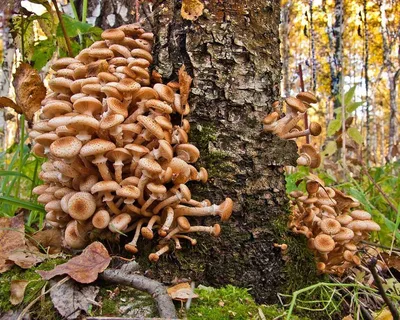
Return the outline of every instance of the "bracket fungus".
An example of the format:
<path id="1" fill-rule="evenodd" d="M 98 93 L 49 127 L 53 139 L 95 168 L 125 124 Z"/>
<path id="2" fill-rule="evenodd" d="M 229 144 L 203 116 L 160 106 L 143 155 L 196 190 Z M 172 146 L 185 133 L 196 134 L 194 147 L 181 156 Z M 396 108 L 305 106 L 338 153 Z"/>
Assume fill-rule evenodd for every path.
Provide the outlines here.
<path id="1" fill-rule="evenodd" d="M 179 82 L 162 83 L 161 75 L 155 72 L 150 73 L 149 68 L 153 60 L 152 54 L 153 34 L 145 32 L 138 24 L 132 24 L 104 31 L 102 35 L 103 41 L 96 42 L 73 58 L 59 58 L 52 67 L 56 74 L 49 82 L 51 91 L 42 102 L 40 122 L 36 123 L 30 135 L 35 141 L 35 154 L 46 157 L 40 176 L 46 184 L 35 188 L 34 192 L 39 195 L 39 201 L 45 205 L 48 225 L 62 229 L 66 245 L 74 249 L 84 248 L 95 235 L 101 233 L 104 238 L 114 237 L 119 240 L 119 234 L 133 232 L 132 239 L 124 248 L 131 253 L 138 253 L 140 243 L 154 238 L 160 244 L 149 256 L 150 261 L 157 261 L 161 255 L 173 249 L 182 249 L 181 241 L 193 245 L 198 242 L 185 234 L 203 231 L 214 236 L 220 235 L 220 225 L 207 226 L 197 225 L 194 216 L 218 216 L 223 221 L 228 220 L 233 210 L 233 201 L 229 198 L 224 199 L 220 205 L 211 204 L 208 200 L 194 200 L 186 183 L 190 181 L 206 182 L 208 178 L 207 169 L 194 166 L 200 155 L 199 150 L 188 141 L 189 121 L 182 118 L 191 110 L 187 101 L 191 79 L 182 67 L 179 73 Z"/>
<path id="2" fill-rule="evenodd" d="M 292 210 L 289 227 L 294 233 L 305 235 L 308 239 L 308 247 L 314 251 L 317 262 L 317 267 L 320 272 L 334 274 L 343 274 L 347 268 L 359 264 L 360 260 L 357 255 L 358 247 L 361 241 L 367 239 L 371 231 L 380 231 L 380 226 L 372 220 L 371 214 L 357 208 L 361 204 L 353 198 L 336 189 L 325 187 L 319 182 L 310 179 L 306 183 L 307 194 L 300 191 L 294 191 L 289 194 L 292 199 Z"/>

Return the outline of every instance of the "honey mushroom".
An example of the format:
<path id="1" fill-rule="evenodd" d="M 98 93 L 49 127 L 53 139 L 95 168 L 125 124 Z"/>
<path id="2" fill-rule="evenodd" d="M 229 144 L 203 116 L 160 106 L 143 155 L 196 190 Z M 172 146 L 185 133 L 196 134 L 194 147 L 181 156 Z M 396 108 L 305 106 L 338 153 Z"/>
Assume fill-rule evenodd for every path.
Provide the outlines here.
<path id="1" fill-rule="evenodd" d="M 233 210 L 233 201 L 228 197 L 217 206 L 208 200 L 198 201 L 191 199 L 191 193 L 186 183 L 191 180 L 206 183 L 208 176 L 206 168 L 196 169 L 195 164 L 200 156 L 200 151 L 188 141 L 189 121 L 183 118 L 190 110 L 186 93 L 180 96 L 181 87 L 187 92 L 191 82 L 173 81 L 166 85 L 162 83 L 162 76 L 154 70 L 150 73 L 149 68 L 153 60 L 151 53 L 154 36 L 135 24 L 106 30 L 101 35 L 102 39 L 83 50 L 74 58 L 60 58 L 53 63 L 54 76 L 49 82 L 50 92 L 42 102 L 40 121 L 34 124 L 30 137 L 35 143 L 33 150 L 36 155 L 47 158 L 38 176 L 46 183 L 33 189 L 40 203 L 45 205 L 47 224 L 63 230 L 66 246 L 75 249 L 82 249 L 102 230 L 103 234 L 118 240 L 120 232 L 134 232 L 132 239 L 124 248 L 131 253 L 138 253 L 138 243 L 156 238 L 160 242 L 157 251 L 149 255 L 149 260 L 155 262 L 172 249 L 171 243 L 175 243 L 175 249 L 180 250 L 185 242 L 195 246 L 197 241 L 185 233 L 206 232 L 216 237 L 222 232 L 219 223 L 212 226 L 192 225 L 188 219 L 198 216 L 219 216 L 222 221 L 228 220 Z"/>

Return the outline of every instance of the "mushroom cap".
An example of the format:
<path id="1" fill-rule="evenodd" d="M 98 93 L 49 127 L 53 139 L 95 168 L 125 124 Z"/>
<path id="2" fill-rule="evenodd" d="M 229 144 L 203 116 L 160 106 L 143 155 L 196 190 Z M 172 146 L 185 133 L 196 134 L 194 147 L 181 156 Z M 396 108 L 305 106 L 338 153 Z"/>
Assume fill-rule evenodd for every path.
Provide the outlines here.
<path id="1" fill-rule="evenodd" d="M 71 85 L 74 81 L 70 79 L 62 77 L 56 77 L 58 78 L 54 78 L 49 81 L 49 88 L 55 92 L 69 94 L 71 93 L 70 85 L 71 87 Z"/>
<path id="2" fill-rule="evenodd" d="M 346 227 L 353 230 L 354 231 L 362 231 L 366 229 L 367 227 L 367 221 L 363 220 L 354 220 L 352 221 L 346 225 Z"/>
<path id="3" fill-rule="evenodd" d="M 158 140 L 158 144 L 159 144 L 157 151 L 158 149 L 160 156 L 161 157 L 167 160 L 167 162 L 170 162 L 172 160 L 173 156 L 173 150 L 170 144 L 170 143 L 165 140 Z"/>
<path id="4" fill-rule="evenodd" d="M 158 93 L 153 89 L 148 87 L 142 87 L 133 95 L 132 99 L 135 101 L 142 101 L 152 99 L 158 99 L 159 97 Z"/>
<path id="5" fill-rule="evenodd" d="M 316 122 L 311 122 L 309 126 L 310 134 L 313 136 L 317 136 L 321 134 L 322 130 L 322 128 L 320 124 Z"/>
<path id="6" fill-rule="evenodd" d="M 110 161 L 115 162 L 119 161 L 126 162 L 130 160 L 131 160 L 132 156 L 129 151 L 124 148 L 115 148 L 107 153 L 106 156 Z"/>
<path id="7" fill-rule="evenodd" d="M 103 209 L 98 211 L 93 215 L 92 219 L 92 223 L 95 228 L 100 229 L 104 229 L 108 226 L 111 219 L 110 216 L 109 212 L 106 210 Z"/>
<path id="8" fill-rule="evenodd" d="M 46 147 L 46 146 L 50 146 L 52 143 L 58 139 L 58 136 L 54 133 L 43 133 L 35 138 L 35 142 L 40 144 Z"/>
<path id="9" fill-rule="evenodd" d="M 96 203 L 95 199 L 91 193 L 85 192 L 77 192 L 69 199 L 68 204 L 68 212 L 71 217 L 76 220 L 85 220 L 91 217 L 94 213 L 96 209 Z"/>
<path id="10" fill-rule="evenodd" d="M 319 189 L 320 185 L 318 181 L 312 180 L 308 180 L 306 184 L 306 189 L 309 194 L 316 194 Z"/>
<path id="11" fill-rule="evenodd" d="M 141 180 L 137 177 L 133 176 L 129 177 L 128 177 L 121 181 L 120 184 L 122 186 L 130 186 L 128 185 L 137 186 L 139 184 L 139 180 Z"/>
<path id="12" fill-rule="evenodd" d="M 108 29 L 104 31 L 103 31 L 101 35 L 101 38 L 105 40 L 109 40 L 118 42 L 121 41 L 125 38 L 125 33 L 120 29 Z"/>
<path id="13" fill-rule="evenodd" d="M 104 130 L 106 130 L 116 126 L 122 123 L 125 119 L 125 118 L 123 115 L 119 114 L 108 114 L 107 116 L 101 119 L 100 124 L 100 128 Z"/>
<path id="14" fill-rule="evenodd" d="M 180 144 L 176 146 L 175 151 L 177 155 L 177 157 L 189 163 L 193 163 L 197 161 L 200 156 L 200 152 L 197 147 L 191 144 Z"/>
<path id="15" fill-rule="evenodd" d="M 80 151 L 80 155 L 84 157 L 92 156 L 94 155 L 103 154 L 116 148 L 115 144 L 109 141 L 101 139 L 94 139 L 85 144 Z"/>
<path id="16" fill-rule="evenodd" d="M 326 234 L 331 235 L 337 234 L 340 230 L 341 229 L 341 225 L 337 220 L 330 218 L 326 218 L 321 221 L 320 226 L 321 230 Z"/>
<path id="17" fill-rule="evenodd" d="M 350 215 L 346 214 L 344 214 L 337 216 L 336 219 L 341 225 L 346 225 L 350 223 L 350 222 L 354 220 L 353 219 Z"/>
<path id="18" fill-rule="evenodd" d="M 381 229 L 381 227 L 375 222 L 371 220 L 364 220 L 364 221 L 366 224 L 366 226 L 364 230 L 367 231 L 380 231 Z"/>
<path id="19" fill-rule="evenodd" d="M 164 137 L 164 133 L 162 129 L 158 123 L 154 120 L 149 117 L 143 116 L 144 115 L 140 115 L 136 118 L 139 122 L 141 124 L 153 135 L 158 139 L 163 139 Z"/>
<path id="20" fill-rule="evenodd" d="M 132 57 L 137 58 L 141 58 L 145 59 L 151 63 L 153 62 L 153 58 L 151 54 L 147 51 L 143 49 L 136 48 L 131 51 L 131 53 Z"/>
<path id="21" fill-rule="evenodd" d="M 299 99 L 292 97 L 287 97 L 285 100 L 286 104 L 293 109 L 301 113 L 304 113 L 307 109 L 307 108 L 300 99 Z"/>
<path id="22" fill-rule="evenodd" d="M 350 214 L 353 219 L 358 220 L 371 220 L 372 217 L 371 214 L 366 211 L 362 210 L 353 210 Z"/>
<path id="23" fill-rule="evenodd" d="M 320 155 L 312 145 L 308 144 L 304 144 L 300 149 L 300 156 L 302 156 L 302 154 L 306 154 L 308 156 L 309 160 L 309 164 L 310 168 L 318 168 L 321 162 L 321 157 Z"/>
<path id="24" fill-rule="evenodd" d="M 66 68 L 71 64 L 76 63 L 80 63 L 80 61 L 74 58 L 68 57 L 63 57 L 65 58 L 60 58 L 55 61 L 52 65 L 51 68 L 56 71 Z"/>
<path id="25" fill-rule="evenodd" d="M 94 185 L 92 186 L 91 191 L 92 194 L 99 192 L 111 192 L 116 191 L 121 188 L 119 184 L 115 181 L 99 181 Z"/>
<path id="26" fill-rule="evenodd" d="M 167 190 L 165 186 L 161 184 L 157 184 L 153 182 L 147 184 L 147 189 L 153 194 L 159 195 L 164 194 L 166 194 Z"/>
<path id="27" fill-rule="evenodd" d="M 117 195 L 121 197 L 128 198 L 138 199 L 140 196 L 140 189 L 133 185 L 126 185 L 116 190 Z"/>
<path id="28" fill-rule="evenodd" d="M 221 221 L 227 221 L 230 217 L 232 213 L 233 207 L 233 202 L 231 198 L 226 198 L 224 202 L 222 202 L 219 206 Z"/>
<path id="29" fill-rule="evenodd" d="M 334 235 L 333 238 L 336 241 L 346 241 L 350 240 L 354 238 L 354 234 L 353 230 L 350 229 L 346 227 L 341 227 L 339 232 Z"/>
<path id="30" fill-rule="evenodd" d="M 175 157 L 174 157 L 168 165 L 172 170 L 172 179 L 175 185 L 176 184 L 185 183 L 189 180 L 191 171 L 190 172 L 190 167 L 186 162 L 179 158 Z"/>
<path id="31" fill-rule="evenodd" d="M 263 119 L 263 124 L 268 125 L 272 124 L 273 123 L 279 118 L 279 114 L 277 112 L 273 112 L 269 114 Z"/>
<path id="32" fill-rule="evenodd" d="M 59 100 L 52 100 L 48 103 L 46 103 L 46 105 L 42 107 L 42 115 L 49 119 L 54 117 L 54 116 L 63 114 L 68 113 L 72 111 L 71 105 L 72 104 L 65 101 Z"/>
<path id="33" fill-rule="evenodd" d="M 65 230 L 65 241 L 67 245 L 73 249 L 80 249 L 84 247 L 86 245 L 87 241 L 86 239 L 82 238 L 77 234 L 76 227 L 77 221 L 75 220 L 71 220 L 73 221 L 69 222 Z"/>
<path id="34" fill-rule="evenodd" d="M 173 90 L 168 86 L 160 83 L 158 83 L 154 85 L 153 88 L 158 94 L 160 99 L 167 102 L 171 104 L 173 103 L 175 98 L 175 94 Z"/>
<path id="35" fill-rule="evenodd" d="M 84 114 L 80 114 L 70 118 L 70 119 L 67 126 L 68 128 L 72 128 L 77 130 L 78 131 L 86 130 L 90 129 L 93 131 L 98 130 L 98 129 L 100 125 L 99 121 L 97 120 L 91 116 Z"/>
<path id="36" fill-rule="evenodd" d="M 221 228 L 219 224 L 214 224 L 212 229 L 211 234 L 212 236 L 217 237 L 219 236 L 221 232 Z"/>
<path id="37" fill-rule="evenodd" d="M 178 224 L 180 229 L 184 231 L 185 231 L 189 230 L 191 226 L 189 221 L 186 217 L 182 216 L 179 216 L 176 221 L 177 221 Z"/>
<path id="38" fill-rule="evenodd" d="M 314 94 L 313 94 L 310 92 L 299 92 L 301 93 L 297 94 L 296 98 L 301 100 L 302 101 L 310 104 L 317 103 L 317 99 Z"/>
<path id="39" fill-rule="evenodd" d="M 126 213 L 122 213 L 118 215 L 113 217 L 110 222 L 108 226 L 109 230 L 112 232 L 120 232 L 125 230 L 128 226 L 132 219 L 130 215 Z"/>
<path id="40" fill-rule="evenodd" d="M 58 160 L 53 162 L 54 167 L 58 170 L 61 174 L 70 178 L 74 178 L 79 176 L 79 173 L 70 165 L 62 161 L 58 161 Z"/>
<path id="41" fill-rule="evenodd" d="M 139 92 L 141 88 L 140 84 L 136 81 L 132 79 L 128 78 L 125 78 L 121 80 L 116 87 L 117 89 L 123 93 L 127 93 L 132 94 Z M 130 70 L 127 66 L 126 68 Z"/>
<path id="42" fill-rule="evenodd" d="M 335 242 L 332 238 L 331 236 L 324 234 L 320 234 L 315 237 L 314 242 L 315 249 L 322 253 L 327 253 L 333 251 L 335 247 Z"/>
<path id="43" fill-rule="evenodd" d="M 112 97 L 110 97 L 106 99 L 106 104 L 107 102 L 108 109 L 115 113 L 122 115 L 125 119 L 128 115 L 128 111 L 127 109 L 121 101 L 116 98 Z"/>
<path id="44" fill-rule="evenodd" d="M 99 114 L 102 110 L 103 107 L 101 102 L 97 99 L 93 97 L 89 96 L 85 96 L 76 100 L 73 104 L 73 106 L 74 110 L 80 113 L 84 113 L 89 111 L 92 114 Z"/>
<path id="45" fill-rule="evenodd" d="M 113 51 L 107 48 L 97 48 L 92 45 L 88 53 L 90 57 L 100 59 L 109 59 L 114 57 L 114 55 Z"/>
<path id="46" fill-rule="evenodd" d="M 144 146 L 135 144 L 127 144 L 129 145 L 125 145 L 125 149 L 129 150 L 132 154 L 132 155 L 140 157 L 150 152 L 150 150 Z"/>
<path id="47" fill-rule="evenodd" d="M 68 137 L 63 137 L 58 139 L 51 144 L 50 147 L 50 151 L 53 156 L 60 158 L 69 159 L 74 157 L 78 155 L 81 150 L 82 146 L 82 142 L 78 139 L 76 137 L 70 136 L 66 136 Z"/>
<path id="48" fill-rule="evenodd" d="M 163 101 L 156 99 L 150 99 L 145 102 L 145 106 L 148 108 L 152 108 L 162 113 L 166 113 L 169 114 L 173 112 L 171 105 Z"/>
<path id="49" fill-rule="evenodd" d="M 90 175 L 82 177 L 81 178 L 79 182 L 79 187 L 80 191 L 83 191 L 90 192 L 92 187 L 98 182 L 98 176 L 96 175 Z"/>
<path id="50" fill-rule="evenodd" d="M 142 170 L 153 176 L 160 174 L 162 172 L 162 168 L 155 160 L 147 158 L 141 158 L 138 163 L 138 167 Z"/>

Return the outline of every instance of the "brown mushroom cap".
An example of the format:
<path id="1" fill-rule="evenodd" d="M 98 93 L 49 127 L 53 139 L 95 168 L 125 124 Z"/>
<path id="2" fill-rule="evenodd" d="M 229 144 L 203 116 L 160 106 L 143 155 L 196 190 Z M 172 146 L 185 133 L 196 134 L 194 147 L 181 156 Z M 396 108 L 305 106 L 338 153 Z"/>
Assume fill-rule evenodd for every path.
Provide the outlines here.
<path id="1" fill-rule="evenodd" d="M 340 230 L 341 229 L 341 225 L 337 220 L 330 218 L 326 218 L 321 221 L 320 226 L 321 230 L 326 234 L 331 235 L 337 234 Z"/>
<path id="2" fill-rule="evenodd" d="M 286 104 L 293 109 L 301 113 L 304 113 L 307 109 L 307 108 L 303 103 L 302 101 L 296 98 L 292 97 L 289 97 L 285 99 Z"/>
<path id="3" fill-rule="evenodd" d="M 345 227 L 341 227 L 339 232 L 334 235 L 333 238 L 336 241 L 346 241 L 350 240 L 354 238 L 354 234 L 353 230 L 350 229 Z"/>
<path id="4" fill-rule="evenodd" d="M 319 252 L 326 253 L 333 251 L 335 247 L 335 242 L 332 238 L 331 236 L 324 234 L 320 234 L 316 236 L 314 240 L 314 245 L 315 247 Z"/>
<path id="5" fill-rule="evenodd" d="M 80 151 L 81 156 L 85 157 L 92 156 L 99 154 L 103 154 L 116 148 L 115 144 L 109 141 L 101 139 L 94 139 L 85 144 Z"/>
<path id="6" fill-rule="evenodd" d="M 299 92 L 301 93 L 297 94 L 296 98 L 301 100 L 301 101 L 305 102 L 309 104 L 317 103 L 317 99 L 314 94 L 313 94 L 310 92 Z"/>
<path id="7" fill-rule="evenodd" d="M 68 204 L 68 212 L 70 216 L 74 219 L 79 220 L 85 220 L 91 217 L 94 213 L 96 209 L 96 202 L 94 197 L 90 193 L 86 192 L 77 192 L 69 199 Z"/>
<path id="8" fill-rule="evenodd" d="M 315 149 L 312 145 L 308 144 L 303 144 L 300 150 L 300 156 L 306 155 L 308 160 L 308 164 L 310 167 L 311 168 L 318 168 L 321 162 L 321 157 L 320 155 Z M 302 164 L 299 162 L 300 157 L 297 162 L 298 164 Z"/>
<path id="9" fill-rule="evenodd" d="M 143 116 L 144 115 L 139 115 L 137 118 L 138 121 L 153 135 L 158 139 L 163 139 L 164 137 L 164 133 L 162 129 L 158 123 L 154 120 L 149 117 Z"/>
<path id="10" fill-rule="evenodd" d="M 353 219 L 358 220 L 371 220 L 372 217 L 371 214 L 366 211 L 360 210 L 353 210 L 350 214 Z"/>
<path id="11" fill-rule="evenodd" d="M 174 102 L 175 95 L 173 90 L 169 87 L 168 86 L 163 84 L 158 83 L 153 86 L 154 89 L 158 94 L 161 100 L 165 101 L 171 104 Z"/>
<path id="12" fill-rule="evenodd" d="M 105 40 L 109 40 L 118 42 L 121 41 L 125 38 L 125 33 L 120 29 L 108 29 L 104 31 L 103 31 L 101 35 L 101 38 Z"/>
<path id="13" fill-rule="evenodd" d="M 95 228 L 100 229 L 104 229 L 109 225 L 110 219 L 111 221 L 110 215 L 107 210 L 102 209 L 102 210 L 97 211 L 93 216 L 92 219 L 92 223 Z"/>
<path id="14" fill-rule="evenodd" d="M 82 146 L 82 142 L 76 138 L 72 136 L 68 136 L 68 137 L 59 138 L 50 145 L 50 150 L 51 154 L 58 158 L 69 159 L 74 157 L 78 155 L 81 150 Z"/>
<path id="15" fill-rule="evenodd" d="M 117 182 L 113 181 L 98 181 L 91 189 L 91 193 L 93 194 L 99 192 L 112 192 L 116 191 L 121 188 L 119 184 Z"/>

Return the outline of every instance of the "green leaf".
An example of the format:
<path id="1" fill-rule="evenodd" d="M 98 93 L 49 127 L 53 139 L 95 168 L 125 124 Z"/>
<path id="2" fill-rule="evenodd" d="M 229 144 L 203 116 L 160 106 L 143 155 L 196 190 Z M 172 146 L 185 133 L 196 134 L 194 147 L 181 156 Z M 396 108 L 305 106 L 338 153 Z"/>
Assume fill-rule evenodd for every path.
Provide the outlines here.
<path id="1" fill-rule="evenodd" d="M 18 207 L 26 209 L 33 211 L 37 211 L 45 213 L 45 210 L 43 206 L 37 205 L 32 203 L 28 201 L 23 200 L 9 196 L 0 196 L 0 203 L 4 203 L 6 204 L 18 206 Z"/>
<path id="2" fill-rule="evenodd" d="M 344 98 L 344 102 L 345 106 L 349 105 L 353 98 L 355 94 L 355 91 L 357 86 L 355 85 L 352 87 L 345 93 Z"/>
<path id="3" fill-rule="evenodd" d="M 342 124 L 340 120 L 339 119 L 335 119 L 331 121 L 330 121 L 328 126 L 327 133 L 328 137 L 332 136 L 340 129 Z"/>
<path id="4" fill-rule="evenodd" d="M 330 156 L 336 152 L 337 150 L 337 145 L 336 141 L 329 141 L 326 146 L 323 152 L 324 155 L 326 156 Z"/>
<path id="5" fill-rule="evenodd" d="M 31 181 L 33 180 L 24 174 L 14 171 L 6 171 L 0 170 L 0 176 L 13 176 L 22 177 L 30 180 Z"/>
<path id="6" fill-rule="evenodd" d="M 80 34 L 84 34 L 90 32 L 90 31 L 93 27 L 93 26 L 87 23 L 80 22 L 80 21 L 73 18 L 67 15 L 63 15 L 62 17 L 68 37 L 75 37 L 79 35 Z M 57 32 L 56 33 L 57 37 L 63 37 L 63 33 L 60 24 L 57 28 Z"/>
<path id="7" fill-rule="evenodd" d="M 54 41 L 51 39 L 45 39 L 47 40 L 40 41 L 34 48 L 34 53 L 32 57 L 32 61 L 34 62 L 34 67 L 39 71 L 50 61 L 56 48 Z"/>
<path id="8" fill-rule="evenodd" d="M 348 133 L 349 137 L 353 139 L 356 143 L 361 145 L 363 142 L 363 138 L 361 134 L 356 127 L 352 127 L 347 130 L 347 135 Z"/>
<path id="9" fill-rule="evenodd" d="M 356 109 L 364 104 L 364 102 L 355 102 L 351 103 L 347 105 L 346 106 L 346 112 L 350 113 L 355 111 Z"/>

